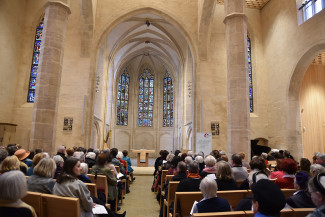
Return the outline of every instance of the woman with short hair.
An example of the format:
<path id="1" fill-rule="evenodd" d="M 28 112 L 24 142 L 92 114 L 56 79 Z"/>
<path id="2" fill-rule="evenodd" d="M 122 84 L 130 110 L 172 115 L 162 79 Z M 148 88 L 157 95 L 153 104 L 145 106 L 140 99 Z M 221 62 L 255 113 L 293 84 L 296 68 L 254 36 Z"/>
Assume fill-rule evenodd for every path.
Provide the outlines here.
<path id="1" fill-rule="evenodd" d="M 214 177 L 210 177 L 213 178 L 215 178 L 216 170 L 216 160 L 213 156 L 209 155 L 208 154 L 204 160 L 204 162 L 206 166 L 200 174 L 201 177 L 203 178 L 207 176 L 207 175 L 214 174 Z"/>
<path id="2" fill-rule="evenodd" d="M 217 192 L 218 188 L 217 184 L 214 180 L 209 177 L 205 177 L 201 182 L 200 185 L 200 189 L 203 195 L 203 199 L 198 203 L 194 205 L 193 209 L 193 213 L 199 213 L 216 212 L 220 212 L 231 211 L 230 206 L 227 200 L 223 198 L 217 197 Z"/>
<path id="3" fill-rule="evenodd" d="M 322 165 L 318 164 L 312 164 L 310 167 L 310 172 L 312 177 L 314 177 L 321 173 L 325 173 L 325 169 Z"/>
<path id="4" fill-rule="evenodd" d="M 20 163 L 18 158 L 14 155 L 13 156 L 9 156 L 4 159 L 1 165 L 1 173 L 3 173 L 14 170 L 20 170 Z"/>
<path id="5" fill-rule="evenodd" d="M 294 189 L 294 182 L 295 174 L 297 170 L 297 165 L 295 161 L 289 158 L 285 159 L 283 159 L 281 164 L 281 168 L 284 173 L 284 176 L 275 180 L 275 184 L 276 184 L 282 189 Z"/>
<path id="6" fill-rule="evenodd" d="M 53 156 L 53 158 L 54 162 L 55 160 L 56 165 L 56 169 L 55 173 L 53 177 L 55 180 L 60 175 L 62 168 L 64 164 L 64 160 L 60 155 L 57 155 Z"/>
<path id="7" fill-rule="evenodd" d="M 218 186 L 218 190 L 220 191 L 231 190 L 236 190 L 238 189 L 236 181 L 234 179 L 233 173 L 231 168 L 229 164 L 228 163 L 224 161 L 221 161 L 217 163 L 217 167 L 216 180 Z"/>
<path id="8" fill-rule="evenodd" d="M 27 171 L 27 176 L 31 176 L 35 173 L 33 172 L 35 167 L 38 163 L 39 163 L 41 159 L 45 158 L 47 156 L 43 153 L 40 153 L 36 154 L 33 158 L 33 164 Z"/>
<path id="9" fill-rule="evenodd" d="M 29 191 L 43 193 L 52 194 L 54 185 L 55 185 L 55 181 L 53 179 L 54 174 L 56 170 L 56 165 L 54 160 L 50 158 L 44 158 L 35 166 L 34 170 L 34 174 L 28 178 L 27 182 L 27 186 Z"/>
<path id="10" fill-rule="evenodd" d="M 0 212 L 1 216 L 20 217 L 22 216 L 27 217 L 37 217 L 34 208 L 20 200 L 26 195 L 27 188 L 26 183 L 26 177 L 21 171 L 17 170 L 12 170 L 14 171 L 9 171 L 1 175 L 0 176 Z"/>
<path id="11" fill-rule="evenodd" d="M 308 185 L 308 190 L 311 196 L 311 198 L 313 202 L 316 206 L 317 208 L 311 213 L 306 217 L 321 217 L 325 216 L 325 173 L 321 173 L 317 175 L 309 180 Z"/>

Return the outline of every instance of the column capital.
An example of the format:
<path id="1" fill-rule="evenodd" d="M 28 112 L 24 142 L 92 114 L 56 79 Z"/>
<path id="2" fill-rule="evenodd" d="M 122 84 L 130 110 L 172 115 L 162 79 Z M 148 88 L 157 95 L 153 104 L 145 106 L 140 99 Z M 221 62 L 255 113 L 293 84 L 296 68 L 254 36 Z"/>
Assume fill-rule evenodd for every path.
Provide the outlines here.
<path id="1" fill-rule="evenodd" d="M 44 7 L 46 8 L 52 5 L 58 6 L 65 9 L 70 16 L 71 12 L 70 8 L 68 4 L 61 1 L 49 0 L 45 3 Z"/>
<path id="2" fill-rule="evenodd" d="M 235 12 L 231 13 L 227 15 L 226 16 L 223 22 L 226 24 L 227 20 L 231 19 L 235 17 L 242 17 L 246 22 L 247 20 L 247 15 L 244 13 Z"/>

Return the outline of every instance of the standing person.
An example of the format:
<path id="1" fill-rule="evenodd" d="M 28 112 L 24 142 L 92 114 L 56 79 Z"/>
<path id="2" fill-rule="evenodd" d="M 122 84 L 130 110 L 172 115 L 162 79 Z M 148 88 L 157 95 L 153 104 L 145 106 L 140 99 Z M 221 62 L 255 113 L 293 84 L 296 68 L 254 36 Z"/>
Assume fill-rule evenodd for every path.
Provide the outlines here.
<path id="1" fill-rule="evenodd" d="M 0 175 L 0 212 L 1 216 L 8 217 L 6 216 L 15 217 L 37 217 L 34 208 L 25 203 L 21 200 L 26 194 L 27 189 L 26 178 L 24 174 L 20 171 L 17 170 L 13 171 L 9 171 L 4 174 Z"/>
<path id="2" fill-rule="evenodd" d="M 123 150 L 123 157 L 122 159 L 127 162 L 128 172 L 128 173 L 130 176 L 133 182 L 135 179 L 133 176 L 133 171 L 135 170 L 133 170 L 131 161 L 129 157 L 128 156 L 128 152 L 127 150 Z"/>

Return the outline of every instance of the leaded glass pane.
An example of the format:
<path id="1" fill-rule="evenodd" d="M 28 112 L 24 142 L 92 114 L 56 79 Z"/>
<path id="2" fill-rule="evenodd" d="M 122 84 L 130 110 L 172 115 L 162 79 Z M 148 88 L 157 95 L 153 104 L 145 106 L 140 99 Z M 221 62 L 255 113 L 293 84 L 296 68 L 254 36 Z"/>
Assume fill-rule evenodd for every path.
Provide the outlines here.
<path id="1" fill-rule="evenodd" d="M 253 90 L 252 73 L 252 67 L 251 50 L 251 41 L 248 35 L 247 36 L 247 45 L 248 61 L 248 69 L 249 85 L 249 92 L 250 108 L 250 112 L 252 112 L 254 111 L 253 104 Z"/>
<path id="2" fill-rule="evenodd" d="M 128 101 L 129 97 L 128 93 L 129 87 L 129 74 L 126 68 L 123 73 L 123 74 L 120 75 L 118 84 L 117 93 L 117 125 L 127 126 L 128 124 Z"/>
<path id="3" fill-rule="evenodd" d="M 41 42 L 42 38 L 42 34 L 43 28 L 44 18 L 43 18 L 36 30 L 35 37 L 35 39 L 33 53 L 32 63 L 30 75 L 29 88 L 28 93 L 27 102 L 32 103 L 34 102 L 35 94 L 36 81 L 38 68 L 40 52 Z"/>
<path id="4" fill-rule="evenodd" d="M 145 69 L 143 73 L 141 75 L 139 81 L 139 93 L 138 114 L 138 126 L 148 127 L 152 127 L 153 125 L 153 109 L 154 89 L 154 77 L 150 70 L 149 69 Z"/>
<path id="5" fill-rule="evenodd" d="M 166 71 L 164 79 L 163 96 L 163 127 L 172 127 L 173 125 L 173 101 L 174 99 L 173 94 L 174 94 L 173 91 L 174 91 L 172 79 L 169 74 L 168 71 Z"/>

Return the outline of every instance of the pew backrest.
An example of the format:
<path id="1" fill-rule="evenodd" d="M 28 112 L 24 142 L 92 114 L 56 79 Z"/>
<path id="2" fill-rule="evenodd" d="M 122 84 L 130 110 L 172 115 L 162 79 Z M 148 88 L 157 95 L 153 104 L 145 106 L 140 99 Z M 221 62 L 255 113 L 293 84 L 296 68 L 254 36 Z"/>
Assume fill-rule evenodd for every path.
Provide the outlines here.
<path id="1" fill-rule="evenodd" d="M 95 184 L 96 184 L 97 188 L 98 189 L 104 193 L 106 197 L 106 200 L 108 200 L 108 190 L 107 177 L 104 175 L 97 175 L 97 179 L 95 181 L 95 175 L 91 174 L 87 174 L 91 181 Z"/>
<path id="2" fill-rule="evenodd" d="M 54 195 L 46 194 L 41 194 L 41 200 L 42 206 L 41 213 L 41 217 L 79 217 L 81 216 L 79 199 L 77 198 L 67 197 L 63 197 Z"/>
<path id="3" fill-rule="evenodd" d="M 22 201 L 29 205 L 33 207 L 38 217 L 39 215 L 40 217 L 41 211 L 41 193 L 27 191 L 27 195 L 23 198 L 22 197 Z"/>
<path id="4" fill-rule="evenodd" d="M 166 178 L 165 182 L 167 182 L 171 181 L 171 180 L 174 175 L 166 175 L 166 176 L 165 180 Z"/>
<path id="5" fill-rule="evenodd" d="M 175 197 L 175 193 L 179 183 L 179 181 L 171 181 L 169 182 L 168 191 L 168 196 L 167 198 L 168 204 L 170 207 L 170 204 L 174 201 Z"/>
<path id="6" fill-rule="evenodd" d="M 232 211 L 228 212 L 222 212 L 206 213 L 193 213 L 192 217 L 245 217 L 246 213 L 243 211 Z"/>
<path id="7" fill-rule="evenodd" d="M 164 185 L 167 172 L 169 171 L 167 170 L 162 170 L 161 176 L 161 180 L 159 181 L 161 181 L 160 186 L 161 186 L 161 190 L 163 190 Z"/>
<path id="8" fill-rule="evenodd" d="M 176 215 L 176 214 L 180 214 L 180 216 L 189 216 L 194 202 L 195 201 L 199 202 L 199 201 L 203 199 L 203 196 L 201 192 L 175 192 L 174 209 L 173 217 L 177 216 Z"/>
<path id="9" fill-rule="evenodd" d="M 87 187 L 90 192 L 91 195 L 97 198 L 98 198 L 97 187 L 97 185 L 93 183 L 85 183 Z"/>
<path id="10" fill-rule="evenodd" d="M 218 197 L 227 199 L 232 209 L 235 209 L 240 200 L 249 196 L 250 193 L 246 190 L 233 190 L 231 191 L 218 191 L 217 194 Z"/>

